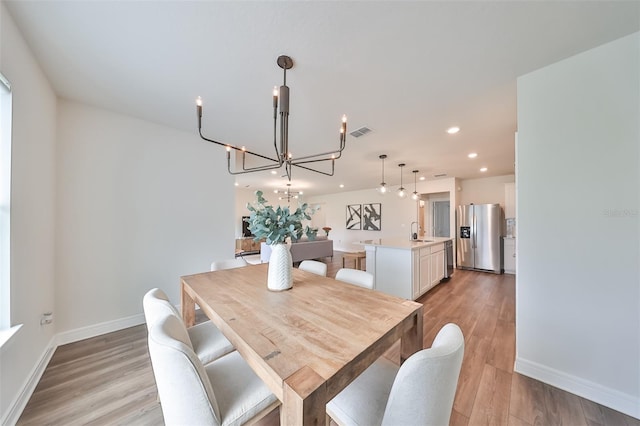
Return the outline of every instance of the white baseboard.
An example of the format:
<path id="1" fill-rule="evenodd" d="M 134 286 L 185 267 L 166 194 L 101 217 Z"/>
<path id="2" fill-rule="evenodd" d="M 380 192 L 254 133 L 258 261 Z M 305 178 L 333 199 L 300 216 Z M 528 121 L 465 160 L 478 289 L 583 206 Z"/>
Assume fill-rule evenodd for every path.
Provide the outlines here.
<path id="1" fill-rule="evenodd" d="M 0 420 L 0 425 L 15 425 L 27 404 L 54 353 L 56 336 L 54 335 L 51 339 L 40 358 L 38 362 L 30 373 L 21 391 L 10 405 L 5 418 Z"/>
<path id="2" fill-rule="evenodd" d="M 56 345 L 62 345 L 105 334 L 145 323 L 144 315 L 141 313 L 128 317 L 105 322 L 68 331 L 57 334 Z"/>
<path id="3" fill-rule="evenodd" d="M 582 397 L 595 402 L 638 419 L 640 419 L 640 398 L 601 385 L 554 369 L 522 358 L 516 358 L 514 371 L 523 375 L 527 376 Z"/>
<path id="4" fill-rule="evenodd" d="M 64 332 L 54 335 L 46 348 L 39 361 L 29 375 L 21 391 L 9 407 L 7 414 L 4 418 L 0 420 L 0 425 L 15 425 L 27 404 L 55 351 L 58 346 L 78 341 L 145 323 L 145 319 L 143 314 L 138 314 L 132 316 Z"/>

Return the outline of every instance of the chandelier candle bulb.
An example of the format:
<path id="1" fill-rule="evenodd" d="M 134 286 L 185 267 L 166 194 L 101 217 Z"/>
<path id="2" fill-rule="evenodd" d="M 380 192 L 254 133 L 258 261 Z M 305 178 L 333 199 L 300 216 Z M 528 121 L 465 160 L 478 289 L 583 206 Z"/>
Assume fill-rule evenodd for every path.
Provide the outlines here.
<path id="1" fill-rule="evenodd" d="M 197 97 L 196 101 L 197 109 L 198 124 L 198 128 L 201 129 L 202 109 L 202 101 L 201 97 Z"/>

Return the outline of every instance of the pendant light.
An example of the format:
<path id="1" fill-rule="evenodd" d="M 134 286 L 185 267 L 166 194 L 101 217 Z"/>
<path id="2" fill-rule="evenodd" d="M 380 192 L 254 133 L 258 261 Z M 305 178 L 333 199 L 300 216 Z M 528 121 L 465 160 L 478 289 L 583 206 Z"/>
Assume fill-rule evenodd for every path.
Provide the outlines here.
<path id="1" fill-rule="evenodd" d="M 419 170 L 413 170 L 412 172 L 414 175 L 414 191 L 412 195 L 412 199 L 416 201 L 419 199 L 419 195 L 417 191 L 417 173 L 419 173 Z"/>
<path id="2" fill-rule="evenodd" d="M 381 181 L 378 191 L 382 194 L 386 193 L 386 185 L 384 177 L 384 161 L 387 157 L 386 153 L 381 155 L 379 155 L 379 157 L 382 161 L 382 183 Z"/>
<path id="3" fill-rule="evenodd" d="M 402 198 L 404 198 L 406 194 L 405 192 L 405 188 L 403 186 L 402 176 L 403 168 L 406 164 L 405 163 L 401 163 L 397 165 L 400 167 L 400 173 L 401 179 L 400 186 L 398 190 L 398 196 Z"/>

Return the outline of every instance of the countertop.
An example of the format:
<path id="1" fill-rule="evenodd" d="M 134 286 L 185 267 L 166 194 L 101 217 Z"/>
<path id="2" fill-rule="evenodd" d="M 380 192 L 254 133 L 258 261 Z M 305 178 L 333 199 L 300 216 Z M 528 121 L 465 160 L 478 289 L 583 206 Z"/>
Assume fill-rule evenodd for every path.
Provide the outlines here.
<path id="1" fill-rule="evenodd" d="M 423 241 L 414 241 L 407 239 L 403 239 L 397 238 L 365 240 L 355 243 L 366 247 L 371 246 L 412 250 L 431 246 L 452 240 L 450 237 L 423 237 Z"/>

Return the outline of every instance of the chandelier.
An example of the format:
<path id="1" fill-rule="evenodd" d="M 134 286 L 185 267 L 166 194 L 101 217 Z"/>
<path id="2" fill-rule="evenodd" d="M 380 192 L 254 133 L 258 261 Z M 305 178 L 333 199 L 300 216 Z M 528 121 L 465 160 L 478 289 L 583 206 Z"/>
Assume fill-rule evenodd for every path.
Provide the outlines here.
<path id="1" fill-rule="evenodd" d="M 345 147 L 347 124 L 346 115 L 343 115 L 339 135 L 339 146 L 336 150 L 294 158 L 289 149 L 288 127 L 289 123 L 289 88 L 286 84 L 286 72 L 293 67 L 293 61 L 290 57 L 282 55 L 277 58 L 277 65 L 284 70 L 283 84 L 278 88 L 274 86 L 273 95 L 273 140 L 275 156 L 271 157 L 247 150 L 244 146 L 238 147 L 228 143 L 221 142 L 205 137 L 202 132 L 202 100 L 199 96 L 196 101 L 198 122 L 198 130 L 200 136 L 203 140 L 226 147 L 228 172 L 234 175 L 278 169 L 284 165 L 287 178 L 291 181 L 292 170 L 293 166 L 332 177 L 335 170 L 335 160 L 339 158 Z M 242 170 L 231 170 L 231 150 L 242 153 Z M 263 160 L 267 160 L 272 163 L 253 167 L 247 167 L 246 162 L 247 156 L 253 156 Z M 331 171 L 327 172 L 311 167 L 312 163 L 331 161 Z M 278 118 L 278 105 L 280 120 L 280 136 L 279 145 L 277 140 Z"/>
<path id="2" fill-rule="evenodd" d="M 275 195 L 276 194 L 281 194 L 283 195 L 279 196 L 279 200 L 283 200 L 286 199 L 288 204 L 289 202 L 290 204 L 291 199 L 298 199 L 300 195 L 303 195 L 303 191 L 295 191 L 291 190 L 291 184 L 287 182 L 287 189 L 285 190 L 277 190 L 279 189 L 274 190 Z"/>

